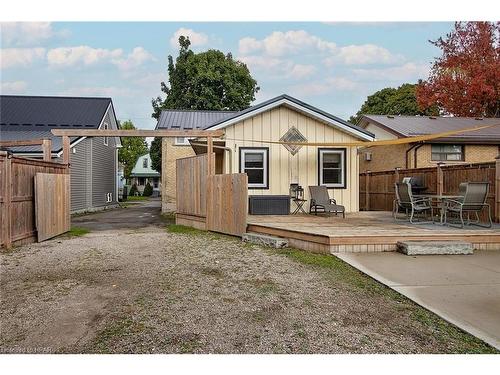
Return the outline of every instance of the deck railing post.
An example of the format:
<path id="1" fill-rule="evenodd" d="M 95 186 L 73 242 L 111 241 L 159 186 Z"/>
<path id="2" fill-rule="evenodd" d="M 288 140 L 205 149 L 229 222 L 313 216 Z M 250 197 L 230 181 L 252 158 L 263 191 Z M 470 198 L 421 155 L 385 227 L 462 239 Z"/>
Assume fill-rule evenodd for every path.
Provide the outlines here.
<path id="1" fill-rule="evenodd" d="M 495 206 L 494 211 L 495 221 L 500 223 L 500 154 L 496 157 L 495 170 L 495 199 L 494 197 Z"/>
<path id="2" fill-rule="evenodd" d="M 370 210 L 370 171 L 366 171 L 365 182 L 365 210 L 368 211 Z"/>

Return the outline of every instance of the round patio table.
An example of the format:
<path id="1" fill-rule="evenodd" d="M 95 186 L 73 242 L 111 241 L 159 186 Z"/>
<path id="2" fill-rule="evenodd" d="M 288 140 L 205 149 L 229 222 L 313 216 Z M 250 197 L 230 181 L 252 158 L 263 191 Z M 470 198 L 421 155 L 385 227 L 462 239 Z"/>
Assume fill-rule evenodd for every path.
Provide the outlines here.
<path id="1" fill-rule="evenodd" d="M 415 195 L 415 197 L 419 198 L 430 198 L 431 200 L 436 202 L 436 207 L 439 208 L 440 212 L 440 218 L 439 222 L 435 223 L 434 218 L 432 218 L 434 224 L 445 225 L 444 219 L 446 207 L 443 203 L 444 200 L 448 199 L 452 199 L 463 198 L 463 196 L 461 195 L 455 195 L 433 194 L 418 194 L 420 195 Z"/>

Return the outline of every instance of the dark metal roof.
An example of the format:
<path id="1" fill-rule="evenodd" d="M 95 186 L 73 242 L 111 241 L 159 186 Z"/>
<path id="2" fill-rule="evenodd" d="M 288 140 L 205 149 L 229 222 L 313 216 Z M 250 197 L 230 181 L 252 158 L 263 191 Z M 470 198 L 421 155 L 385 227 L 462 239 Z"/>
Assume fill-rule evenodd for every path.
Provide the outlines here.
<path id="1" fill-rule="evenodd" d="M 52 152 L 59 152 L 62 148 L 60 137 L 55 137 L 50 133 L 51 129 L 58 128 L 94 129 L 98 128 L 111 102 L 111 98 L 79 97 L 33 96 L 0 95 L 0 139 L 5 140 L 22 140 L 46 138 L 52 139 Z M 41 146 L 21 146 L 23 147 L 8 148 L 15 152 L 41 152 Z M 78 138 L 71 138 L 72 142 Z"/>
<path id="2" fill-rule="evenodd" d="M 214 111 L 192 110 L 162 110 L 160 117 L 157 124 L 156 129 L 178 129 L 182 130 L 187 129 L 204 129 L 214 122 L 227 118 L 233 115 L 237 111 Z"/>
<path id="3" fill-rule="evenodd" d="M 491 143 L 500 143 L 500 118 L 481 118 L 459 117 L 438 117 L 416 116 L 397 116 L 375 115 L 364 115 L 360 122 L 364 127 L 371 123 L 377 125 L 399 137 L 407 137 L 437 133 L 470 128 L 488 125 L 499 125 L 485 129 L 449 136 L 445 139 L 454 140 Z"/>

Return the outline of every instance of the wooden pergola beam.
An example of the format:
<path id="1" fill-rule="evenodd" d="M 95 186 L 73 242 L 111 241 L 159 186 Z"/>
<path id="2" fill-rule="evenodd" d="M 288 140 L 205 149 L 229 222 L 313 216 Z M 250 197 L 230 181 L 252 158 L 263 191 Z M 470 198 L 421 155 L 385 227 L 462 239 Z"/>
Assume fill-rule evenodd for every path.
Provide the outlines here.
<path id="1" fill-rule="evenodd" d="M 4 141 L 0 141 L 0 147 L 13 147 L 26 146 L 41 145 L 43 153 L 43 161 L 51 161 L 52 143 L 50 139 L 31 139 L 29 140 L 20 140 Z"/>
<path id="2" fill-rule="evenodd" d="M 212 131 L 208 130 L 172 130 L 168 129 L 152 130 L 143 130 L 139 129 L 131 130 L 114 130 L 110 129 L 106 130 L 92 129 L 52 129 L 51 131 L 54 136 L 85 137 L 213 137 L 217 138 L 224 135 L 224 130 L 216 130 Z"/>

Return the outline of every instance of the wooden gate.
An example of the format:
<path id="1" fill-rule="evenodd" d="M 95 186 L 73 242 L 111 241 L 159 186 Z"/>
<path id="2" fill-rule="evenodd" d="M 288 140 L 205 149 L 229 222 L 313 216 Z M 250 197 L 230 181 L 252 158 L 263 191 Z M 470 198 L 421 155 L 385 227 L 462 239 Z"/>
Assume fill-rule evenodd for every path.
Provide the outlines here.
<path id="1" fill-rule="evenodd" d="M 36 223 L 38 238 L 38 242 L 40 242 L 66 232 L 70 230 L 70 174 L 59 174 L 37 173 L 35 177 L 35 205 Z"/>
<path id="2" fill-rule="evenodd" d="M 201 229 L 239 236 L 246 232 L 246 222 L 248 198 L 247 174 L 231 174 L 207 175 L 207 154 L 197 156 L 176 160 L 176 193 L 177 201 L 176 223 Z"/>
<path id="3" fill-rule="evenodd" d="M 247 175 L 242 172 L 237 174 L 225 174 L 209 176 L 208 183 L 210 186 L 211 199 L 207 199 L 207 216 L 206 221 L 208 230 L 227 234 L 240 236 L 246 232 L 246 221 L 248 209 L 247 182 Z"/>

